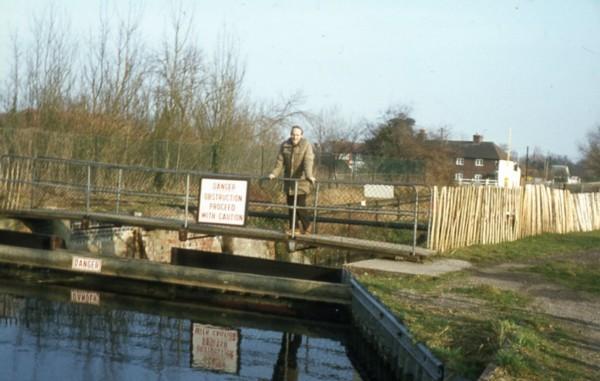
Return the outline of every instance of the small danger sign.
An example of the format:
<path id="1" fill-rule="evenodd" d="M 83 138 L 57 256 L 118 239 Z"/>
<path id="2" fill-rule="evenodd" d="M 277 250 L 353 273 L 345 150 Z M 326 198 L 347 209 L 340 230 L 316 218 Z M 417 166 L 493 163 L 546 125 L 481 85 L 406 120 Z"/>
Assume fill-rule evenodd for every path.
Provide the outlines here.
<path id="1" fill-rule="evenodd" d="M 72 258 L 72 269 L 87 272 L 95 272 L 100 273 L 102 268 L 102 260 L 93 258 L 81 257 L 76 256 Z"/>

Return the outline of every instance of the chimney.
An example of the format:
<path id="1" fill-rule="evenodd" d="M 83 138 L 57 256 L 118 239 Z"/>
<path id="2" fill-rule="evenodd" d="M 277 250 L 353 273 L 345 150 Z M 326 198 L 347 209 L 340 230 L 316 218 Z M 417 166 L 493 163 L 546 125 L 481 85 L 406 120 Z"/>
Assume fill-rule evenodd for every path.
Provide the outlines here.
<path id="1" fill-rule="evenodd" d="M 473 142 L 476 143 L 481 143 L 483 140 L 483 136 L 479 134 L 474 134 L 473 137 Z"/>

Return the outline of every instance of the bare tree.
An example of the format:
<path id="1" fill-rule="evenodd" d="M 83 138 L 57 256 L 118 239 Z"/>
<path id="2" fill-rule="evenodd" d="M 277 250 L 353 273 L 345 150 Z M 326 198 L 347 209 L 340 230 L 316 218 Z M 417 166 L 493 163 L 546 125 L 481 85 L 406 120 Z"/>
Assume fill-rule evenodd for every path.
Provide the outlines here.
<path id="1" fill-rule="evenodd" d="M 334 106 L 329 108 L 320 110 L 317 114 L 313 114 L 306 116 L 310 126 L 309 130 L 312 134 L 315 143 L 320 147 L 327 149 L 327 145 L 330 145 L 334 142 L 342 139 L 344 134 L 344 130 L 347 130 L 347 122 L 340 115 L 339 108 Z"/>
<path id="2" fill-rule="evenodd" d="M 348 173 L 349 171 L 354 174 L 354 169 L 353 164 L 359 151 L 360 151 L 358 141 L 362 134 L 358 125 L 352 125 L 348 120 L 341 116 L 340 108 L 332 107 L 323 109 L 316 114 L 310 114 L 306 117 L 309 123 L 309 129 L 313 137 L 317 156 L 316 167 L 321 167 L 321 171 L 326 171 L 320 175 L 327 173 L 330 178 L 336 178 L 339 171 Z"/>
<path id="3" fill-rule="evenodd" d="M 20 41 L 17 34 L 15 33 L 11 35 L 12 59 L 8 80 L 5 83 L 5 89 L 2 97 L 5 109 L 11 113 L 16 113 L 19 108 L 21 82 L 20 71 L 22 52 L 20 45 Z"/>
<path id="4" fill-rule="evenodd" d="M 130 5 L 124 15 L 106 6 L 100 8 L 98 27 L 90 31 L 82 50 L 77 49 L 77 33 L 72 33 L 68 21 L 59 18 L 54 7 L 35 17 L 29 41 L 14 40 L 10 75 L 2 88 L 1 100 L 3 108 L 13 111 L 17 117 L 23 114 L 31 127 L 41 127 L 34 132 L 54 134 L 51 140 L 48 135 L 37 139 L 45 144 L 43 154 L 60 156 L 161 165 L 180 167 L 185 159 L 187 164 L 204 160 L 203 155 L 210 156 L 211 168 L 216 171 L 229 170 L 257 169 L 262 156 L 258 150 L 279 140 L 281 130 L 294 118 L 304 116 L 298 107 L 302 100 L 296 95 L 271 103 L 254 104 L 244 90 L 245 69 L 234 39 L 223 32 L 213 57 L 206 57 L 195 40 L 193 14 L 181 5 L 173 7 L 169 32 L 158 52 L 151 52 L 144 43 L 139 25 L 142 12 Z M 30 137 L 21 136 L 22 141 L 31 142 Z M 58 133 L 69 134 L 59 138 Z"/>
<path id="5" fill-rule="evenodd" d="M 141 17 L 141 11 L 137 11 L 130 7 L 125 17 L 119 17 L 116 35 L 114 35 L 110 25 L 110 17 L 105 14 L 100 16 L 98 37 L 90 39 L 88 56 L 91 58 L 84 64 L 82 89 L 89 89 L 89 94 L 84 97 L 88 99 L 88 109 L 93 113 L 101 113 L 124 119 L 132 118 L 137 120 L 148 118 L 148 91 L 145 85 L 151 73 L 151 69 L 139 28 L 139 21 Z"/>
<path id="6" fill-rule="evenodd" d="M 203 56 L 201 50 L 194 42 L 193 37 L 195 33 L 193 29 L 194 21 L 193 12 L 184 10 L 183 5 L 179 4 L 178 8 L 172 7 L 171 14 L 170 34 L 165 36 L 160 54 L 155 58 L 156 66 L 156 85 L 154 89 L 154 98 L 155 124 L 153 137 L 161 139 L 169 139 L 177 141 L 177 148 L 175 164 L 176 169 L 180 166 L 181 158 L 181 144 L 192 136 L 192 128 L 195 108 L 200 101 L 200 97 L 205 81 L 203 70 Z M 168 166 L 171 151 L 167 150 L 165 160 Z"/>
<path id="7" fill-rule="evenodd" d="M 230 153 L 236 157 L 247 144 L 246 138 L 253 135 L 252 126 L 250 122 L 251 111 L 243 96 L 242 86 L 245 72 L 244 66 L 240 62 L 237 48 L 231 37 L 223 34 L 214 53 L 212 61 L 207 65 L 205 75 L 206 84 L 201 95 L 201 99 L 196 108 L 196 127 L 203 142 L 209 145 L 211 152 L 211 170 L 218 172 L 224 167 L 223 160 Z"/>
<path id="8" fill-rule="evenodd" d="M 586 133 L 586 141 L 580 145 L 579 149 L 582 155 L 582 163 L 587 177 L 594 179 L 600 179 L 600 123 Z"/>
<path id="9" fill-rule="evenodd" d="M 42 15 L 34 16 L 33 20 L 32 31 L 33 40 L 25 54 L 26 69 L 24 83 L 26 90 L 26 106 L 34 109 L 43 114 L 55 113 L 67 105 L 71 98 L 75 77 L 74 72 L 77 47 L 75 42 L 71 39 L 70 24 L 66 19 L 58 18 L 55 7 L 51 7 Z"/>
<path id="10" fill-rule="evenodd" d="M 276 101 L 273 101 L 254 105 L 255 123 L 254 140 L 259 144 L 265 145 L 281 141 L 283 131 L 286 135 L 294 120 L 301 118 L 306 118 L 307 113 L 299 108 L 303 102 L 303 96 L 299 91 L 286 98 L 281 98 Z"/>
<path id="11" fill-rule="evenodd" d="M 87 54 L 88 60 L 83 63 L 81 98 L 86 101 L 88 111 L 94 114 L 105 112 L 106 103 L 104 99 L 108 90 L 111 66 L 109 54 L 109 43 L 111 36 L 111 32 L 109 24 L 109 16 L 101 11 L 97 35 L 90 32 L 87 47 Z"/>

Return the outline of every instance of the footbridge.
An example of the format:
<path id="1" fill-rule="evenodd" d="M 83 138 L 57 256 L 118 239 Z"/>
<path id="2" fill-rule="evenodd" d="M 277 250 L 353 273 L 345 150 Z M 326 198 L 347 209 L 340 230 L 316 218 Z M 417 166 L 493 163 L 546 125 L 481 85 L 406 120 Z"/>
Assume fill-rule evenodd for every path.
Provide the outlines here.
<path id="1" fill-rule="evenodd" d="M 286 242 L 291 250 L 319 247 L 329 247 L 352 251 L 360 251 L 376 257 L 406 257 L 412 259 L 421 259 L 433 253 L 426 246 L 430 223 L 431 193 L 429 187 L 411 184 L 373 182 L 319 181 L 315 183 L 306 207 L 301 207 L 295 202 L 289 207 L 282 189 L 286 181 L 297 190 L 296 179 L 269 179 L 265 177 L 166 169 L 44 157 L 29 157 L 5 155 L 0 158 L 0 215 L 34 224 L 41 221 L 79 220 L 83 226 L 92 221 L 120 226 L 137 226 L 149 229 L 162 229 L 179 231 L 180 240 L 190 239 L 194 234 L 219 235 Z M 241 181 L 247 185 L 244 221 L 240 226 L 207 222 L 200 217 L 202 206 L 201 194 L 203 181 L 211 179 Z M 310 216 L 312 229 L 303 235 L 287 227 L 290 214 L 294 229 L 301 211 Z"/>

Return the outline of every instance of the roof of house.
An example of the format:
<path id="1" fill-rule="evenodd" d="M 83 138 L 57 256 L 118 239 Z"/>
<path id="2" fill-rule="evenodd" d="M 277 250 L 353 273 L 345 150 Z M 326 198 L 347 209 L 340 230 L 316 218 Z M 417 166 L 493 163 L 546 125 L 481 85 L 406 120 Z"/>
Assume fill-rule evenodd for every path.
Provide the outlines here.
<path id="1" fill-rule="evenodd" d="M 482 142 L 464 141 L 447 141 L 448 144 L 456 149 L 458 155 L 462 154 L 462 157 L 466 158 L 477 159 L 503 160 L 507 159 L 507 155 L 499 146 L 492 142 L 488 142 L 480 141 Z"/>

